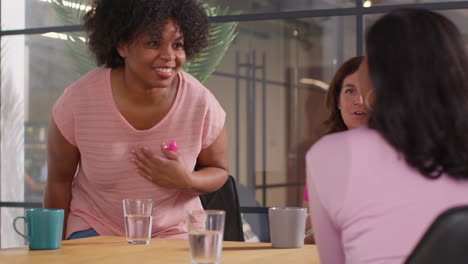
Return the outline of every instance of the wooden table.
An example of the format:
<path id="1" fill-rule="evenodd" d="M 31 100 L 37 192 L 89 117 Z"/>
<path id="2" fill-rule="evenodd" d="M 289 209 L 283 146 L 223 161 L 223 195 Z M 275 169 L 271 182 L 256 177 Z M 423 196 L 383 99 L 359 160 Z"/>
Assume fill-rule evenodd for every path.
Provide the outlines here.
<path id="1" fill-rule="evenodd" d="M 57 263 L 78 264 L 98 263 L 103 264 L 130 264 L 163 263 L 167 264 L 174 263 L 190 263 L 189 248 L 188 241 L 179 239 L 152 239 L 150 244 L 146 245 L 128 245 L 126 241 L 125 237 L 109 237 L 102 236 L 65 241 L 62 242 L 62 248 L 54 250 L 30 250 L 26 247 L 4 249 L 0 250 L 0 264 L 8 263 L 9 264 L 53 264 Z M 231 242 L 223 241 L 222 264 L 237 263 L 250 263 L 254 264 L 269 263 L 295 263 L 319 264 L 319 259 L 316 247 L 313 245 L 306 245 L 302 248 L 292 249 L 276 249 L 272 248 L 270 243 L 259 243 Z"/>

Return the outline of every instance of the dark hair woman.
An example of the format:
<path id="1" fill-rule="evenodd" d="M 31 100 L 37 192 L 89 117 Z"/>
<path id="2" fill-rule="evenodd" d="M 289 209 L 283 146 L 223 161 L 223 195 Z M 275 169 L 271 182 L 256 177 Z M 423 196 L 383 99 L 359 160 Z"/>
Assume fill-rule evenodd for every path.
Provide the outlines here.
<path id="1" fill-rule="evenodd" d="M 359 93 L 357 78 L 347 78 L 356 73 L 363 59 L 363 56 L 355 56 L 343 63 L 336 72 L 329 86 L 325 100 L 325 105 L 329 113 L 327 120 L 323 123 L 324 129 L 324 135 L 366 125 L 368 116 L 364 109 L 352 107 L 344 108 L 346 103 L 349 99 L 353 100 L 350 104 L 363 104 L 359 101 L 361 96 Z M 360 110 L 359 114 L 355 113 Z"/>
<path id="2" fill-rule="evenodd" d="M 227 139 L 224 125 L 225 113 L 213 95 L 193 77 L 181 70 L 186 60 L 192 58 L 207 44 L 209 24 L 206 14 L 196 0 L 95 0 L 92 8 L 84 18 L 84 28 L 89 34 L 89 48 L 96 58 L 98 65 L 103 67 L 90 72 L 66 89 L 55 105 L 49 129 L 48 144 L 48 160 L 49 172 L 44 204 L 45 208 L 65 208 L 65 237 L 70 239 L 98 235 L 125 236 L 122 205 L 122 199 L 131 198 L 153 199 L 152 237 L 187 238 L 185 211 L 203 209 L 198 195 L 218 190 L 227 179 Z M 166 144 L 176 141 L 179 150 Z M 198 170 L 193 171 L 196 163 Z"/>
<path id="3" fill-rule="evenodd" d="M 373 89 L 375 102 L 372 107 L 372 117 L 368 126 L 376 130 L 397 150 L 403 154 L 409 165 L 415 168 L 428 178 L 438 178 L 445 172 L 449 177 L 468 178 L 468 118 L 468 82 L 468 64 L 464 40 L 454 24 L 439 14 L 422 10 L 402 10 L 390 14 L 370 28 L 366 38 L 367 60 L 371 81 L 364 89 Z M 388 36 L 398 36 L 400 41 L 390 41 Z M 419 21 L 413 24 L 413 20 L 407 22 L 403 17 L 408 17 Z"/>
<path id="4" fill-rule="evenodd" d="M 468 119 L 468 61 L 461 34 L 453 23 L 442 15 L 424 9 L 398 9 L 382 17 L 368 30 L 366 38 L 366 56 L 358 71 L 362 94 L 370 113 L 369 127 L 361 128 L 324 137 L 310 149 L 306 157 L 312 219 L 315 235 L 323 263 L 402 263 L 434 219 L 441 213 L 449 208 L 468 203 Z"/>

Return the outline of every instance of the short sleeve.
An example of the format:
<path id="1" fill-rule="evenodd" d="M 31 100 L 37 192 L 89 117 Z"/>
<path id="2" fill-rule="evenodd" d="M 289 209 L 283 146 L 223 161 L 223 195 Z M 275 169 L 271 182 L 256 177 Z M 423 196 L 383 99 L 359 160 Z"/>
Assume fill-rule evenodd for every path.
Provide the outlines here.
<path id="1" fill-rule="evenodd" d="M 206 103 L 207 109 L 206 107 L 205 117 L 203 121 L 202 146 L 202 148 L 207 148 L 213 143 L 220 133 L 224 126 L 225 120 L 225 116 L 226 116 L 225 112 L 213 94 L 207 90 L 206 99 Z"/>
<path id="2" fill-rule="evenodd" d="M 52 110 L 52 115 L 56 125 L 59 130 L 66 140 L 72 145 L 76 146 L 74 123 L 75 122 L 73 112 L 73 98 L 71 94 L 71 89 L 68 87 L 56 102 Z"/>

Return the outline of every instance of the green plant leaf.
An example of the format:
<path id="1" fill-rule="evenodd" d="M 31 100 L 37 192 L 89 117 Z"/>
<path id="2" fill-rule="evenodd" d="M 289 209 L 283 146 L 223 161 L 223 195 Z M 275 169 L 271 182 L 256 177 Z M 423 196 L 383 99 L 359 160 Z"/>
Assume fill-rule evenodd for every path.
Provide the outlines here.
<path id="1" fill-rule="evenodd" d="M 98 67 L 90 53 L 86 44 L 86 33 L 81 31 L 79 32 L 72 32 L 64 33 L 67 37 L 65 44 L 65 48 L 69 55 L 70 62 L 73 66 L 74 70 L 81 76 Z M 80 25 L 82 22 L 82 17 L 87 11 L 84 7 L 90 3 L 90 0 L 76 0 L 73 2 L 83 8 L 72 8 L 66 5 L 71 1 L 55 0 L 51 4 L 51 8 L 53 8 L 54 12 L 61 23 L 65 25 Z"/>

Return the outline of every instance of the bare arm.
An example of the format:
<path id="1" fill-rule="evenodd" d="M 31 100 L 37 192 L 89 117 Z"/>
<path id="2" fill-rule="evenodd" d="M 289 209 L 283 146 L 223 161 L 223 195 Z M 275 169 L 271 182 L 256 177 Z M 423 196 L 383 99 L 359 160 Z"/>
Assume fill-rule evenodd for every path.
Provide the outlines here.
<path id="1" fill-rule="evenodd" d="M 203 193 L 213 192 L 221 188 L 228 178 L 228 169 L 227 146 L 227 135 L 226 130 L 224 127 L 215 141 L 211 145 L 211 146 L 202 150 L 199 155 L 197 161 L 198 170 L 192 173 L 192 188 L 196 191 Z"/>
<path id="2" fill-rule="evenodd" d="M 49 125 L 48 132 L 48 141 L 47 145 L 48 155 L 48 174 L 43 204 L 44 208 L 57 208 L 64 209 L 64 222 L 63 237 L 65 240 L 67 223 L 69 212 L 71 197 L 71 188 L 73 180 L 80 158 L 80 154 L 77 148 L 71 144 L 66 140 L 58 129 L 52 117 Z"/>

